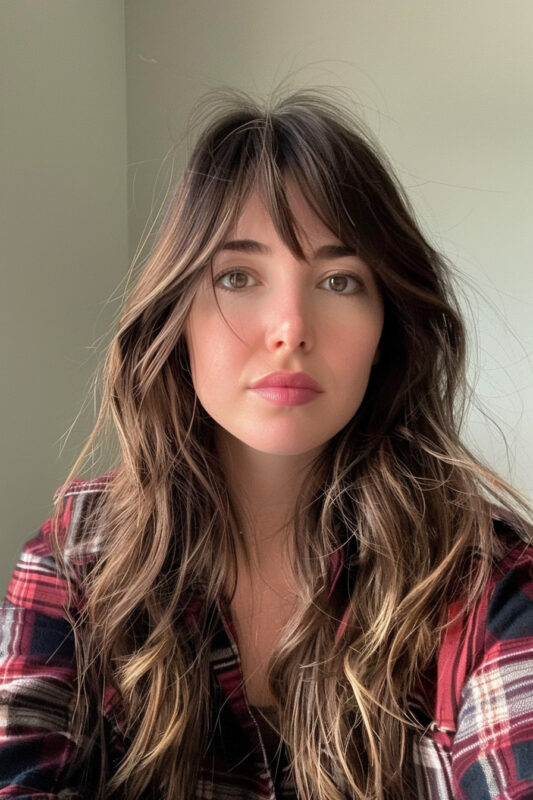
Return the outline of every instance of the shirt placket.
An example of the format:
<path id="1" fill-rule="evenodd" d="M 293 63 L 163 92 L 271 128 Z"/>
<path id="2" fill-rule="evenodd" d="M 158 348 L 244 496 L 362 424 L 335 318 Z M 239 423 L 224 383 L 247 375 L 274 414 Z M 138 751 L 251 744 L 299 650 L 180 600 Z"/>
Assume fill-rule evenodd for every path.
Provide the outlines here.
<path id="1" fill-rule="evenodd" d="M 238 722 L 248 735 L 253 751 L 258 772 L 257 776 L 261 783 L 264 794 L 264 800 L 282 800 L 276 793 L 273 778 L 270 770 L 266 751 L 259 727 L 256 721 L 247 699 L 244 684 L 244 679 L 237 641 L 237 637 L 229 608 L 225 600 L 217 600 L 217 607 L 228 645 L 232 653 L 233 657 L 225 669 L 218 669 L 215 674 L 223 694 L 230 705 Z"/>

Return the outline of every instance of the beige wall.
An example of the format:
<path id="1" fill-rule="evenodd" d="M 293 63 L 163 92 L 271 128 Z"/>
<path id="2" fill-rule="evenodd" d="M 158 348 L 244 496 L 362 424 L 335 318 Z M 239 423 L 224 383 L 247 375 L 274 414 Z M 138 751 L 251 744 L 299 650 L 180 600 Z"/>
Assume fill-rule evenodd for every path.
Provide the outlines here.
<path id="1" fill-rule="evenodd" d="M 93 409 L 86 390 L 96 363 L 93 346 L 106 333 L 117 303 L 105 304 L 127 270 L 126 195 L 126 136 L 124 18 L 122 0 L 2 0 L 0 7 L 0 75 L 1 141 L 0 154 L 1 230 L 1 310 L 2 338 L 1 449 L 2 535 L 0 541 L 0 587 L 2 594 L 17 552 L 51 510 L 51 494 L 62 481 L 89 428 Z M 60 455 L 62 439 L 87 397 L 89 404 Z"/>
<path id="2" fill-rule="evenodd" d="M 526 490 L 533 491 L 532 307 L 533 106 L 531 102 L 533 5 L 529 0 L 446 0 L 269 0 L 126 0 L 46 0 L 4 0 L 0 3 L 2 142 L 0 157 L 2 202 L 2 318 L 6 377 L 2 399 L 4 526 L 1 549 L 4 582 L 21 544 L 50 512 L 50 499 L 81 446 L 94 413 L 90 402 L 60 454 L 61 440 L 81 408 L 99 353 L 118 304 L 112 297 L 127 268 L 126 209 L 130 227 L 130 256 L 137 248 L 151 207 L 158 208 L 169 178 L 171 161 L 161 159 L 181 134 L 193 103 L 205 90 L 224 84 L 263 94 L 291 73 L 293 86 L 327 84 L 344 87 L 358 99 L 362 115 L 386 147 L 410 193 L 425 229 L 484 295 L 471 301 L 479 332 L 479 350 L 472 361 L 480 366 L 478 393 L 509 439 L 514 466 L 507 464 L 499 436 L 475 413 L 470 420 L 470 437 L 481 452 Z M 128 194 L 126 198 L 126 105 L 128 140 Z M 180 169 L 185 151 L 180 145 L 173 165 Z"/>

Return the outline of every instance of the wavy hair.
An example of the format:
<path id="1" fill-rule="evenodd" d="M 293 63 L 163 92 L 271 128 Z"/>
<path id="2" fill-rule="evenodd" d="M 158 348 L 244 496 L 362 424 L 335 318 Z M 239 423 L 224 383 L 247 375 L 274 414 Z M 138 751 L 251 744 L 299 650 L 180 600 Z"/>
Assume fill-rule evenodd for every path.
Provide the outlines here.
<path id="1" fill-rule="evenodd" d="M 390 165 L 354 116 L 319 92 L 298 91 L 262 108 L 243 93 L 219 94 L 169 205 L 154 247 L 128 296 L 104 365 L 101 409 L 93 432 L 70 474 L 71 478 L 108 428 L 117 433 L 120 450 L 113 476 L 96 507 L 90 530 L 102 540 L 103 555 L 85 577 L 86 606 L 76 623 L 80 696 L 103 697 L 107 686 L 115 687 L 123 700 L 130 747 L 100 795 L 119 793 L 134 800 L 153 790 L 156 798 L 188 798 L 197 776 L 209 721 L 209 608 L 237 572 L 236 547 L 239 519 L 216 456 L 213 421 L 197 403 L 183 331 L 195 292 L 251 191 L 260 191 L 281 237 L 299 258 L 303 252 L 286 193 L 287 179 L 294 180 L 313 210 L 338 239 L 355 250 L 373 270 L 384 298 L 385 318 L 379 357 L 360 408 L 317 457 L 299 495 L 294 517 L 295 571 L 304 602 L 287 624 L 268 665 L 268 681 L 277 706 L 279 731 L 289 751 L 298 796 L 305 800 L 408 798 L 412 795 L 411 748 L 422 727 L 412 709 L 412 697 L 425 670 L 432 665 L 451 599 L 475 603 L 502 548 L 493 530 L 493 507 L 519 523 L 528 514 L 524 498 L 471 455 L 459 437 L 466 396 L 464 331 L 450 268 L 424 237 Z M 334 552 L 351 544 L 350 572 L 355 576 L 346 602 L 330 592 L 328 565 Z M 200 590 L 206 605 L 195 634 L 180 622 L 189 598 Z M 88 703 L 79 702 L 80 729 L 86 721 Z M 345 633 L 335 636 L 346 603 Z"/>

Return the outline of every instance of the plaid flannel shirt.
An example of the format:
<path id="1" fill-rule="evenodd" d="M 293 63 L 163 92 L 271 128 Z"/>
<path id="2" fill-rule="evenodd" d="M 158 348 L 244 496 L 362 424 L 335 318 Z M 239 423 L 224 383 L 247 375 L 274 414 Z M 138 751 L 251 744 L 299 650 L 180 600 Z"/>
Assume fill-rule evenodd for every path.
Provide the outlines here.
<path id="1" fill-rule="evenodd" d="M 415 780 L 419 797 L 425 800 L 516 800 L 533 796 L 533 549 L 512 536 L 507 527 L 498 533 L 510 538 L 511 546 L 479 604 L 467 615 L 461 615 L 459 605 L 449 610 L 458 620 L 446 630 L 435 667 L 436 677 L 426 708 L 429 723 L 425 734 L 414 741 Z M 109 481 L 109 474 L 93 481 L 74 481 L 68 489 L 61 515 L 66 562 L 73 567 L 67 577 L 59 571 L 50 548 L 51 520 L 45 521 L 37 537 L 26 544 L 12 576 L 0 616 L 0 798 L 94 798 L 90 767 L 81 773 L 77 761 L 79 744 L 73 736 L 72 719 L 76 674 L 73 634 L 64 611 L 67 600 L 67 580 L 71 580 L 75 598 L 77 567 L 97 560 L 100 548 L 97 540 L 83 540 L 82 523 L 88 509 Z M 217 625 L 210 655 L 212 720 L 209 749 L 203 758 L 198 785 L 190 791 L 195 800 L 267 800 L 296 798 L 286 757 L 282 754 L 276 775 L 268 762 L 259 725 L 245 695 L 235 632 L 229 608 L 221 601 L 216 608 Z M 112 690 L 106 697 L 101 711 L 108 767 L 115 770 L 129 745 L 121 728 L 120 699 Z M 343 560 L 332 566 L 332 590 L 343 569 Z M 95 745 L 93 774 L 98 768 L 99 756 Z"/>

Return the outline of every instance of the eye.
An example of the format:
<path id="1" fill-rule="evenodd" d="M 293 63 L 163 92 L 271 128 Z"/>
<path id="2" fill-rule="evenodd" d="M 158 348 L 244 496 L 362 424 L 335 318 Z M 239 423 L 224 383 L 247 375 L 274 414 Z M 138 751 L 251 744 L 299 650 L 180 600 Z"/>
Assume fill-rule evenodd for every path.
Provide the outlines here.
<path id="1" fill-rule="evenodd" d="M 320 285 L 326 284 L 328 289 L 334 293 L 343 294 L 354 294 L 360 291 L 363 287 L 362 281 L 357 276 L 349 274 L 335 274 L 329 276 L 322 281 Z"/>
<path id="2" fill-rule="evenodd" d="M 214 281 L 214 285 L 228 291 L 234 291 L 247 288 L 253 284 L 247 282 L 254 279 L 248 273 L 237 269 L 231 269 L 217 276 Z"/>
<path id="3" fill-rule="evenodd" d="M 227 291 L 233 292 L 249 288 L 258 282 L 247 272 L 241 269 L 237 269 L 233 268 L 222 273 L 215 277 L 213 285 Z M 319 285 L 326 284 L 326 288 L 333 293 L 345 295 L 355 294 L 360 291 L 363 286 L 361 279 L 353 274 L 336 274 L 328 276 Z"/>

